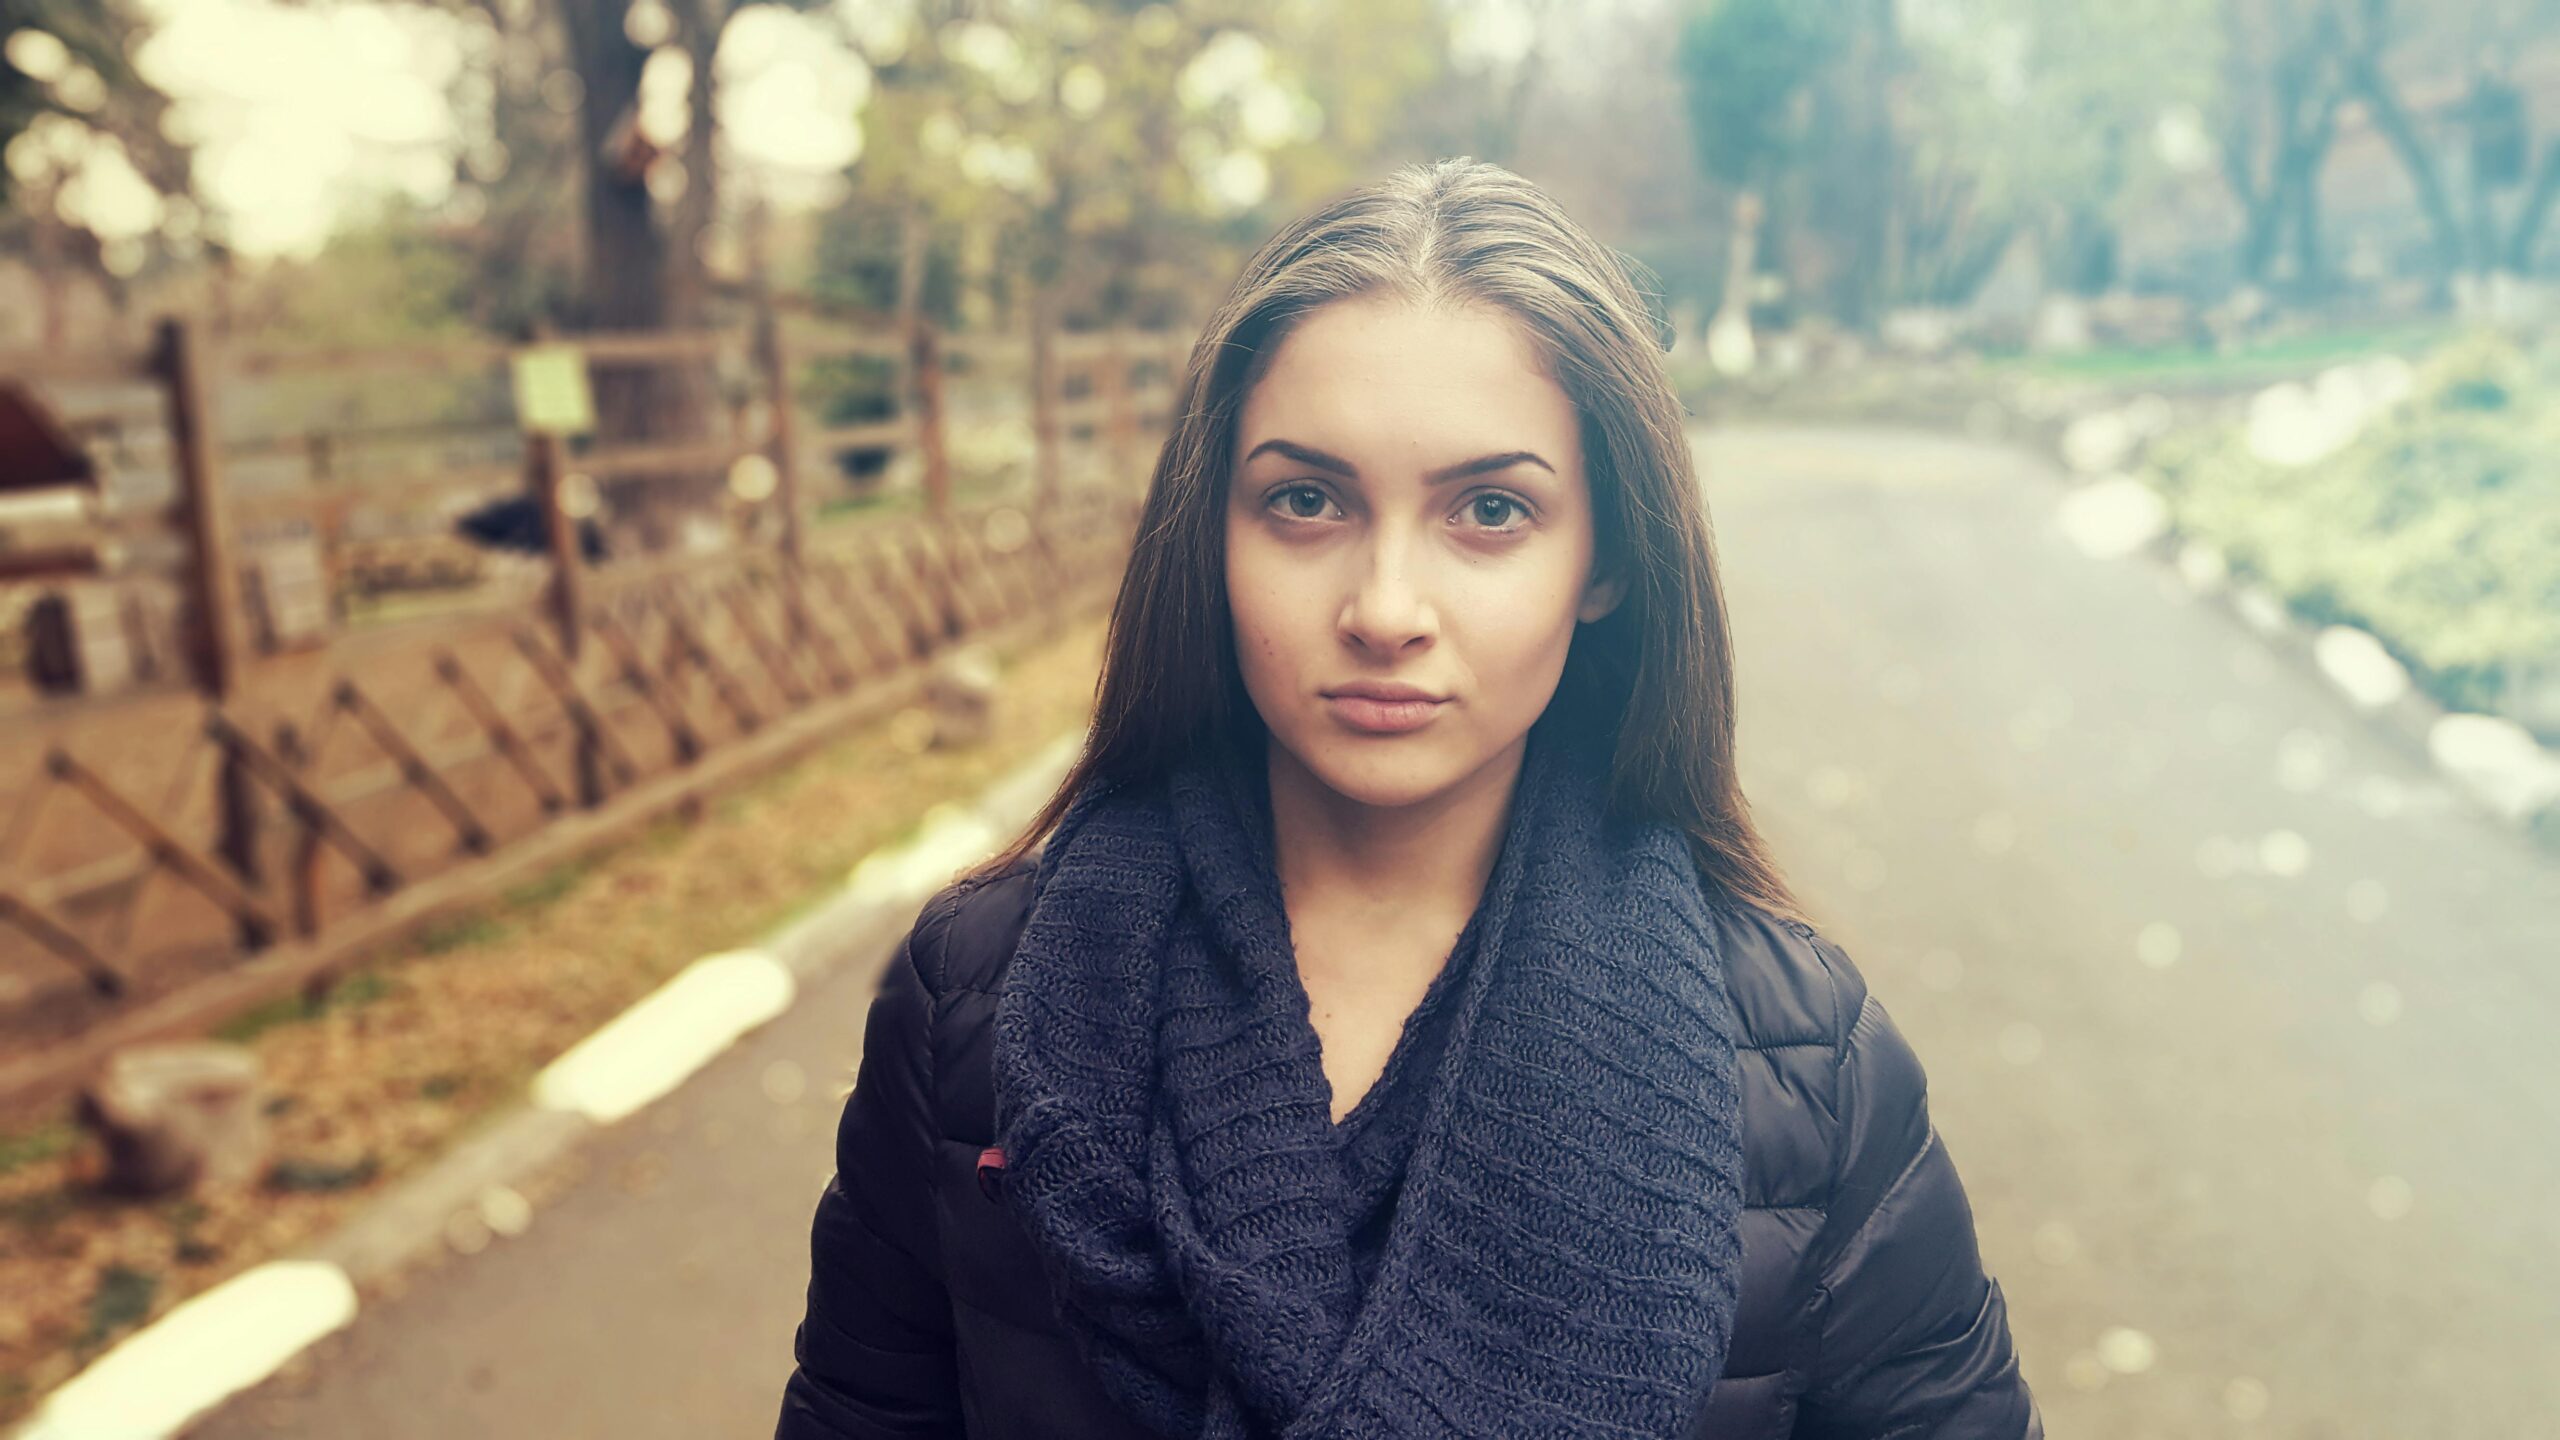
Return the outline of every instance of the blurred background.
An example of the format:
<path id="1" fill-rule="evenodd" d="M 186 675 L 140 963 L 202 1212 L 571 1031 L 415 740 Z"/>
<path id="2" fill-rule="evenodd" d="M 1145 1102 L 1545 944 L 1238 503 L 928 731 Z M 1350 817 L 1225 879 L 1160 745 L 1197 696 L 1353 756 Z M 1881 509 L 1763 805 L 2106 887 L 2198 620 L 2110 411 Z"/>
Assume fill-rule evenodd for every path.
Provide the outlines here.
<path id="1" fill-rule="evenodd" d="M 35 1435 L 768 1434 L 807 1280 L 807 1232 L 893 911 L 1020 820 L 987 787 L 1050 777 L 1087 716 L 1105 614 L 1197 321 L 1275 225 L 1399 164 L 1467 154 L 1519 170 L 1635 264 L 1691 417 L 1740 655 L 1745 786 L 1798 887 L 1914 1041 L 2051 1432 L 2090 1437 L 2532 1435 L 2560 1426 L 2560 458 L 2560 4 L 2550 0 L 1283 0 L 1138 5 L 1020 0 L 0 0 L 0 1419 Z M 796 919 L 814 960 L 771 982 L 759 938 Z"/>

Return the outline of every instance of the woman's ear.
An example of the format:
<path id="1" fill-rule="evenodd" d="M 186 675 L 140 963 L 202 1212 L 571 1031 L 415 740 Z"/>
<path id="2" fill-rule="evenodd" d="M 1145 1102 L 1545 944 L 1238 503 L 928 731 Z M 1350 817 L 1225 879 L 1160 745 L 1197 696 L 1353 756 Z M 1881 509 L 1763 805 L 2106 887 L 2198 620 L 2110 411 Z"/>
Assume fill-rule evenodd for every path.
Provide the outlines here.
<path id="1" fill-rule="evenodd" d="M 1623 598 L 1625 589 L 1623 577 L 1614 575 L 1595 578 L 1587 588 L 1584 599 L 1577 611 L 1577 620 L 1584 623 L 1596 621 L 1613 612 Z"/>

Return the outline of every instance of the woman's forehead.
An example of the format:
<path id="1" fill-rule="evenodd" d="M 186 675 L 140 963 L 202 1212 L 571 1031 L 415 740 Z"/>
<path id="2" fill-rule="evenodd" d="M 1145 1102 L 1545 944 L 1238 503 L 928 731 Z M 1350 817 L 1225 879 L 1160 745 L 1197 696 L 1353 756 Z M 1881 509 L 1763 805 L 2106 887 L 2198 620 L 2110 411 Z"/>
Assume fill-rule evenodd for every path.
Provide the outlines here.
<path id="1" fill-rule="evenodd" d="M 1329 304 L 1301 320 L 1284 339 L 1245 399 L 1237 435 L 1239 461 L 1272 438 L 1383 466 L 1433 466 L 1499 449 L 1537 452 L 1563 470 L 1579 429 L 1571 402 L 1547 374 L 1534 347 L 1511 317 L 1479 307 L 1423 309 L 1397 301 L 1358 300 Z"/>

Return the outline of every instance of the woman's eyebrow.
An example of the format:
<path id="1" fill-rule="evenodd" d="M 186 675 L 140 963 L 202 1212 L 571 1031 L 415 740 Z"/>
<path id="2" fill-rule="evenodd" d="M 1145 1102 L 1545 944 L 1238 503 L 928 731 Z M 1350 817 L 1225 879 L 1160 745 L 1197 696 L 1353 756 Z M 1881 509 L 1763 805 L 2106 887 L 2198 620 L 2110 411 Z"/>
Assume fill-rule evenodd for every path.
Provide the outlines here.
<path id="1" fill-rule="evenodd" d="M 1431 471 L 1424 477 L 1427 483 L 1435 484 L 1501 470 L 1528 463 L 1554 473 L 1554 466 L 1533 452 L 1519 450 L 1487 455 Z M 1247 464 L 1267 452 L 1276 453 L 1294 461 L 1326 470 L 1349 479 L 1359 480 L 1358 471 L 1350 462 L 1318 449 L 1274 437 L 1259 444 L 1245 458 Z"/>

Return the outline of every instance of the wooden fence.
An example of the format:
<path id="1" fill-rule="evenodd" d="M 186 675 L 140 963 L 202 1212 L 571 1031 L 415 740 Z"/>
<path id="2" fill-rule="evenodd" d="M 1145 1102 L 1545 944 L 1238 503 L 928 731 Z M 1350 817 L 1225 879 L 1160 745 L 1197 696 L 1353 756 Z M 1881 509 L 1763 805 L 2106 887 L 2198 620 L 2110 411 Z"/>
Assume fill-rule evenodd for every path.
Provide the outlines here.
<path id="1" fill-rule="evenodd" d="M 163 396 L 179 498 L 165 512 L 89 514 L 78 529 L 0 551 L 43 555 L 56 573 L 111 573 L 118 538 L 172 526 L 184 539 L 185 681 L 33 706 L 0 720 L 0 1109 L 52 1102 L 120 1044 L 207 1029 L 277 995 L 315 992 L 356 958 L 437 916 L 474 903 L 921 696 L 929 660 L 958 641 L 1023 639 L 1107 601 L 1124 563 L 1146 460 L 1167 418 L 1181 342 L 1151 333 L 965 340 L 812 323 L 767 305 L 749 327 L 696 333 L 564 337 L 591 365 L 745 360 L 767 391 L 764 420 L 750 431 L 573 453 L 558 435 L 529 434 L 514 476 L 442 476 L 444 487 L 514 483 L 540 502 L 551 544 L 540 582 L 428 620 L 335 632 L 318 645 L 279 644 L 275 616 L 244 602 L 238 528 L 299 515 L 325 543 L 367 507 L 405 505 L 439 479 L 229 496 L 213 422 L 220 385 L 297 368 L 388 376 L 509 360 L 512 347 L 479 344 L 322 353 L 211 346 L 173 320 L 148 355 L 0 356 L 0 382 L 60 383 L 68 374 L 153 384 Z M 770 542 L 591 566 L 580 557 L 569 479 L 733 467 L 752 456 L 769 465 Z M 971 506 L 952 503 L 941 383 L 954 351 L 1007 359 L 1029 374 L 1033 473 L 1017 495 Z M 924 502 L 916 512 L 813 525 L 802 469 L 850 448 L 908 448 L 920 459 Z M 797 378 L 811 361 L 846 355 L 886 356 L 910 364 L 905 411 L 890 420 L 826 427 L 798 415 Z M 1111 483 L 1063 484 L 1070 457 Z"/>

